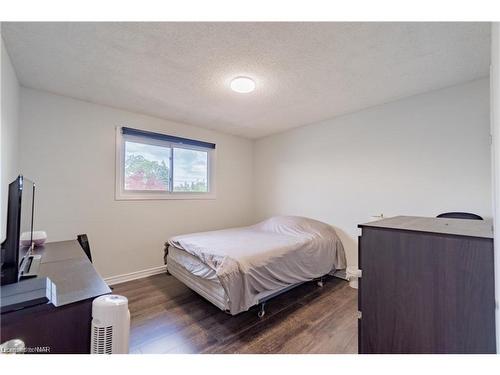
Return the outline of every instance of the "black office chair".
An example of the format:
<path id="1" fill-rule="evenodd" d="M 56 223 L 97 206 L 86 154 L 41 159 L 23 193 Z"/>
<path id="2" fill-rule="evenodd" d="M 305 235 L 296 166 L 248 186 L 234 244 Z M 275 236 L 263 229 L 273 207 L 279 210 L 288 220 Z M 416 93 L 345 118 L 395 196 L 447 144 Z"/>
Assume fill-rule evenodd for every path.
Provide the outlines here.
<path id="1" fill-rule="evenodd" d="M 448 213 L 443 213 L 437 216 L 437 218 L 444 218 L 463 219 L 478 220 L 482 220 L 484 219 L 480 216 L 472 213 L 460 212 L 446 212 Z"/>
<path id="2" fill-rule="evenodd" d="M 77 239 L 82 248 L 87 256 L 90 262 L 92 263 L 92 259 L 90 247 L 87 235 L 85 234 L 79 234 L 81 235 L 77 235 Z M 110 286 L 110 289 L 113 290 L 114 288 Z"/>
<path id="3" fill-rule="evenodd" d="M 90 247 L 87 235 L 85 234 L 79 234 L 81 235 L 77 235 L 77 239 L 82 248 L 90 261 L 92 264 L 92 259 Z"/>

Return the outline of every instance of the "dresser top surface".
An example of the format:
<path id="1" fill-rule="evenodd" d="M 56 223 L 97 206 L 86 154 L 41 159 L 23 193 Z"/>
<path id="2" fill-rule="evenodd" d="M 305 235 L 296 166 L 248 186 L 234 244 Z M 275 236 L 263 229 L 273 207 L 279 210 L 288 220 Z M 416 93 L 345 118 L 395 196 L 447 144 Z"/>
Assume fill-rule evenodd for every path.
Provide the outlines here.
<path id="1" fill-rule="evenodd" d="M 60 306 L 76 302 L 106 294 L 111 292 L 109 287 L 97 272 L 76 240 L 53 242 L 47 243 L 40 247 L 35 247 L 33 254 L 42 256 L 38 275 L 47 277 L 56 285 L 56 294 L 55 299 L 51 302 L 56 306 Z"/>
<path id="2" fill-rule="evenodd" d="M 491 220 L 479 220 L 457 219 L 423 217 L 409 216 L 397 216 L 395 217 L 383 219 L 358 225 L 360 228 L 369 227 L 374 228 L 391 229 L 422 232 L 463 236 L 484 238 L 493 239 L 493 226 Z"/>

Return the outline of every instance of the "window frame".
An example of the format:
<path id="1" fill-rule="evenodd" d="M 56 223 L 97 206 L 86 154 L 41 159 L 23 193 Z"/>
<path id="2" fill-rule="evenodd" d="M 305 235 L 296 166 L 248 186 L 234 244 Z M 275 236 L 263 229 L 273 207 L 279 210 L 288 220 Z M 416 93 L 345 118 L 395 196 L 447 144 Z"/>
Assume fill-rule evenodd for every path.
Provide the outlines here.
<path id="1" fill-rule="evenodd" d="M 115 175 L 115 200 L 207 200 L 216 199 L 215 182 L 216 149 L 211 149 L 192 145 L 188 145 L 175 142 L 159 140 L 140 136 L 122 134 L 122 127 L 116 127 L 116 152 Z M 147 190 L 124 190 L 124 183 L 125 153 L 125 143 L 127 140 L 150 145 L 168 147 L 170 148 L 169 181 L 169 191 Z M 208 192 L 175 192 L 173 189 L 173 180 L 174 176 L 173 165 L 173 152 L 174 148 L 202 151 L 207 152 L 208 162 L 207 168 Z"/>

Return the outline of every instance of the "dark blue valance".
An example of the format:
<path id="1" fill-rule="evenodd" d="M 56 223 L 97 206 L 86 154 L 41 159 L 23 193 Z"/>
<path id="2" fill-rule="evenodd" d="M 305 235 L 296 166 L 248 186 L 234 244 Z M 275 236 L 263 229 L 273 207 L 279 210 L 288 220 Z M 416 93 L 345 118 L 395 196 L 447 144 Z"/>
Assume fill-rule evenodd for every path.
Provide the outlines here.
<path id="1" fill-rule="evenodd" d="M 122 134 L 127 135 L 144 137 L 152 139 L 193 146 L 201 147 L 211 149 L 215 149 L 216 145 L 212 143 L 190 139 L 174 136 L 141 130 L 126 127 L 122 127 Z"/>

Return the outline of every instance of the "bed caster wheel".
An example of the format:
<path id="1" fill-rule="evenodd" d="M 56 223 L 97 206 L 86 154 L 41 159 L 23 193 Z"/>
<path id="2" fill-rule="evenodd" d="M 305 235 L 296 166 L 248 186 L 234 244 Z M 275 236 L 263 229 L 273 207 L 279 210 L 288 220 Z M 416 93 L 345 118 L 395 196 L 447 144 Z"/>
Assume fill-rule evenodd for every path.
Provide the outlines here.
<path id="1" fill-rule="evenodd" d="M 319 286 L 321 289 L 324 285 L 324 284 L 323 280 L 321 280 L 317 281 L 318 288 Z"/>

